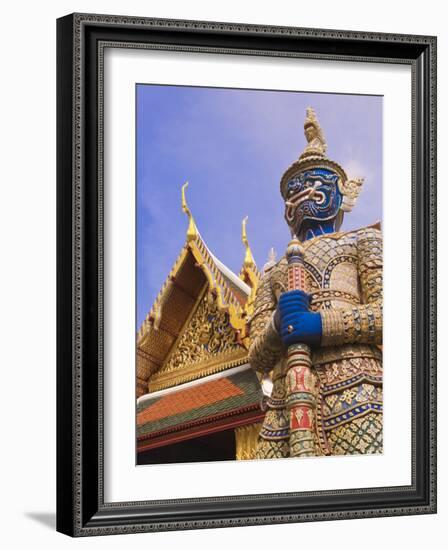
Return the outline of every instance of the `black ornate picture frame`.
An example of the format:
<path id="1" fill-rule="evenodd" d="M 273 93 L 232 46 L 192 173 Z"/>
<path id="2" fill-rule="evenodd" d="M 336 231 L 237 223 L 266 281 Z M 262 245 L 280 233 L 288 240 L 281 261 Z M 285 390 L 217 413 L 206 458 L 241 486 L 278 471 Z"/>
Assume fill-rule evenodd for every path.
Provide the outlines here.
<path id="1" fill-rule="evenodd" d="M 72 536 L 81 536 L 278 523 L 436 513 L 436 37 L 221 23 L 82 14 L 73 14 L 57 21 L 57 255 L 58 328 L 57 373 L 57 530 Z M 152 500 L 150 487 L 145 501 L 109 503 L 104 501 L 103 392 L 103 310 L 104 306 L 103 275 L 103 55 L 107 45 L 123 48 L 148 48 L 182 51 L 383 63 L 410 64 L 412 72 L 412 233 L 412 309 L 412 485 L 406 486 L 294 493 L 224 496 L 157 501 Z"/>

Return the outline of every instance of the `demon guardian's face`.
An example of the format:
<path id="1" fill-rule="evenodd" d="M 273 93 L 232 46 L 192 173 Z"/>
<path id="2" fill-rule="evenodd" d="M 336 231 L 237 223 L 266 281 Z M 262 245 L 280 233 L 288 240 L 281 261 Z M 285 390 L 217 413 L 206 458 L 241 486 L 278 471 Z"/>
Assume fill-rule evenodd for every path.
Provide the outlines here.
<path id="1" fill-rule="evenodd" d="M 292 230 L 297 236 L 306 229 L 316 227 L 323 222 L 327 223 L 332 220 L 336 220 L 342 201 L 342 195 L 338 187 L 339 176 L 332 170 L 324 168 L 315 168 L 300 173 L 293 177 L 287 184 L 285 204 L 285 219 Z"/>

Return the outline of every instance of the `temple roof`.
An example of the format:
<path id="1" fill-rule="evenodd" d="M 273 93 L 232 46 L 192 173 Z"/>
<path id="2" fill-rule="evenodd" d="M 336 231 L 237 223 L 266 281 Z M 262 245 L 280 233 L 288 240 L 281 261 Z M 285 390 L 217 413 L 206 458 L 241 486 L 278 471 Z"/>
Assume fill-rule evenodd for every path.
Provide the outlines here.
<path id="1" fill-rule="evenodd" d="M 146 395 L 138 400 L 137 411 L 137 435 L 139 450 L 149 449 L 213 432 L 231 428 L 260 420 L 263 415 L 259 405 L 262 395 L 260 384 L 256 375 L 249 365 L 245 364 L 222 373 L 176 387 Z"/>
<path id="2" fill-rule="evenodd" d="M 182 249 L 162 287 L 150 311 L 139 329 L 137 336 L 137 344 L 141 345 L 155 323 L 156 328 L 160 328 L 160 319 L 167 300 L 171 297 L 173 284 L 178 284 L 181 278 L 185 284 L 183 289 L 189 291 L 196 296 L 198 281 L 208 281 L 211 291 L 215 291 L 219 300 L 219 307 L 229 313 L 244 306 L 250 296 L 251 288 L 211 253 L 199 233 L 194 241 L 186 242 Z M 196 263 L 194 267 L 199 267 L 205 276 L 205 280 L 201 276 L 191 277 L 192 261 Z M 240 325 L 234 318 L 235 328 Z M 194 282 L 189 279 L 193 278 Z"/>
<path id="3" fill-rule="evenodd" d="M 259 275 L 254 261 L 250 266 L 244 263 L 239 276 L 234 273 L 217 258 L 213 255 L 200 234 L 185 200 L 185 184 L 182 190 L 182 206 L 189 219 L 186 240 L 151 309 L 137 333 L 137 396 L 141 395 L 149 390 L 147 384 L 149 378 L 159 371 L 169 357 L 198 302 L 206 291 L 211 293 L 215 298 L 218 309 L 228 315 L 229 322 L 235 333 L 235 338 L 239 343 L 241 348 L 239 361 L 245 356 L 248 343 L 246 332 L 246 318 L 250 315 Z M 247 255 L 248 247 L 244 221 L 243 230 Z M 229 361 L 224 368 L 234 367 L 235 361 Z M 214 371 L 209 369 L 204 375 Z M 193 376 L 201 374 L 196 372 Z"/>

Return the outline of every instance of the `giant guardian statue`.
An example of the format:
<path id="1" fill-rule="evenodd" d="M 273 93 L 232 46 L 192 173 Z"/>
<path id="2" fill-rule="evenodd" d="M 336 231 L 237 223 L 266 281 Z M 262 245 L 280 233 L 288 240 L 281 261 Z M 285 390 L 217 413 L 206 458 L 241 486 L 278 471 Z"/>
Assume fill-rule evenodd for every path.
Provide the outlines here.
<path id="1" fill-rule="evenodd" d="M 281 179 L 280 189 L 285 205 L 285 217 L 293 238 L 282 258 L 267 265 L 256 294 L 253 313 L 249 321 L 250 339 L 249 359 L 253 369 L 272 380 L 272 391 L 266 402 L 266 413 L 259 437 L 255 458 L 268 458 L 382 453 L 382 237 L 378 224 L 349 231 L 341 230 L 344 215 L 354 207 L 363 183 L 363 179 L 350 179 L 340 165 L 326 156 L 327 143 L 314 111 L 308 107 L 304 127 L 307 144 L 302 154 L 286 171 Z"/>

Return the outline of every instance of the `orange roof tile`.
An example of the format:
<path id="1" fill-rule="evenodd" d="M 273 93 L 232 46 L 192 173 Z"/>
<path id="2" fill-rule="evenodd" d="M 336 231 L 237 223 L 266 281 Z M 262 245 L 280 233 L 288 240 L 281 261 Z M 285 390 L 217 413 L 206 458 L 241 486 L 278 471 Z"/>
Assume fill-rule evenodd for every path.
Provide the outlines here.
<path id="1" fill-rule="evenodd" d="M 160 398 L 151 406 L 141 412 L 137 416 L 137 424 L 140 425 L 150 421 L 154 421 L 169 416 L 173 416 L 193 409 L 212 404 L 227 398 L 243 395 L 244 391 L 225 377 L 212 381 L 191 387 L 182 391 L 174 392 Z"/>

